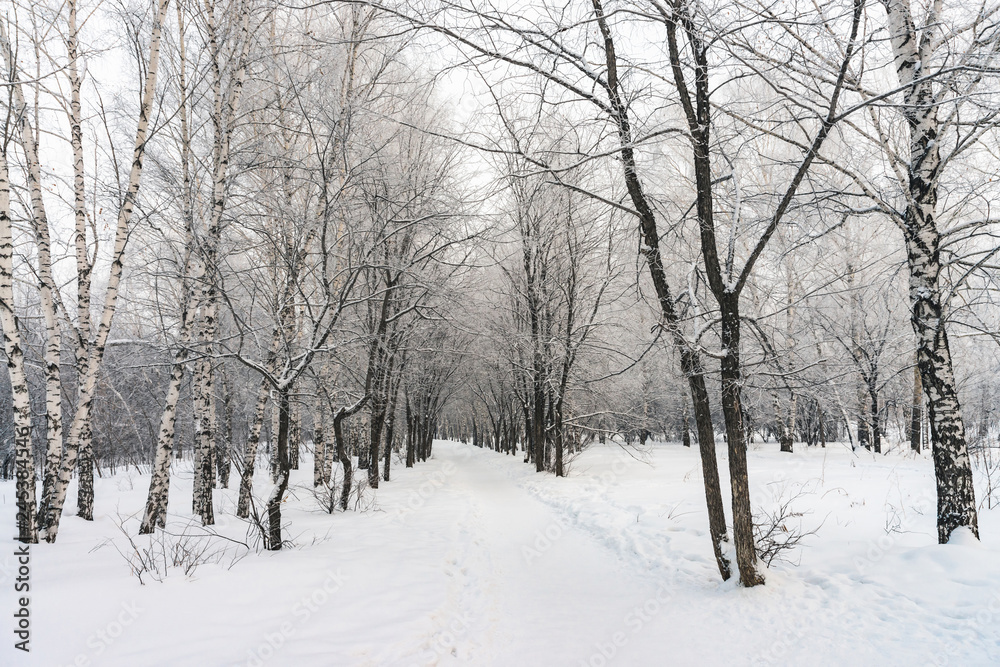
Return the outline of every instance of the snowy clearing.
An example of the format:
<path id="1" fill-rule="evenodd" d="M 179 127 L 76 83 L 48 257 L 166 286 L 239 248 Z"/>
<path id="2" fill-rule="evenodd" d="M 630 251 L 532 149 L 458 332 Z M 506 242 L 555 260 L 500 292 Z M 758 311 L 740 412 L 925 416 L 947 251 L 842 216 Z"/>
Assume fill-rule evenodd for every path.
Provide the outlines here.
<path id="1" fill-rule="evenodd" d="M 360 511 L 326 515 L 308 489 L 312 463 L 303 460 L 284 514 L 296 547 L 278 552 L 251 553 L 232 565 L 241 548 L 212 537 L 211 550 L 228 549 L 219 563 L 202 564 L 189 576 L 172 567 L 161 583 L 147 573 L 142 586 L 118 551 L 130 548 L 119 522 L 134 536 L 149 478 L 132 470 L 98 480 L 96 522 L 67 519 L 57 545 L 31 546 L 31 655 L 13 651 L 9 627 L 0 665 L 198 666 L 231 665 L 710 665 L 1000 665 L 1000 511 L 984 509 L 980 516 L 983 541 L 938 546 L 936 542 L 932 467 L 926 456 L 854 454 L 841 445 L 781 455 L 769 444 L 749 452 L 754 507 L 769 508 L 794 495 L 803 529 L 816 531 L 793 556 L 799 566 L 776 562 L 767 572 L 767 585 L 748 590 L 720 581 L 711 552 L 697 450 L 659 443 L 640 453 L 596 444 L 572 461 L 569 479 L 534 473 L 518 458 L 438 440 L 432 460 L 412 469 L 400 468 Z M 190 518 L 191 470 L 181 470 L 172 479 L 168 532 L 202 532 Z M 244 541 L 247 526 L 232 515 L 236 490 L 216 491 L 217 532 Z M 10 547 L 1 560 L 5 610 L 11 609 L 16 562 Z M 14 525 L 13 483 L 1 485 L 5 525 Z M 256 480 L 263 495 L 268 487 L 266 474 Z"/>

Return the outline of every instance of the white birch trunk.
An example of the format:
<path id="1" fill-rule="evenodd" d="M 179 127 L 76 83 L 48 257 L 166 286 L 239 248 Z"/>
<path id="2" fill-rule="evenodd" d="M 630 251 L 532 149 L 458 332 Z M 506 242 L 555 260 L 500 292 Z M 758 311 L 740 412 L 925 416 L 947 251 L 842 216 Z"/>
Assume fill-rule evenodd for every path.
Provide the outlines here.
<path id="1" fill-rule="evenodd" d="M 18 540 L 25 543 L 38 543 L 36 520 L 35 469 L 32 445 L 32 427 L 28 385 L 25 370 L 23 353 L 17 319 L 14 308 L 13 281 L 13 243 L 10 210 L 10 183 L 5 151 L 0 146 L 0 328 L 2 328 L 4 349 L 7 359 L 7 367 L 12 389 L 15 443 L 16 492 Z"/>
<path id="2" fill-rule="evenodd" d="M 0 49 L 13 85 L 9 87 L 13 103 L 14 121 L 26 162 L 27 181 L 32 213 L 32 223 L 37 249 L 37 270 L 40 298 L 45 331 L 44 361 L 46 384 L 46 456 L 43 475 L 42 506 L 46 505 L 54 488 L 63 447 L 63 425 L 61 403 L 60 353 L 61 341 L 54 294 L 55 286 L 52 274 L 51 249 L 46 210 L 42 194 L 41 168 L 37 151 L 38 142 L 18 76 L 11 43 L 1 23 L 0 25 Z"/>
<path id="3" fill-rule="evenodd" d="M 124 265 L 124 255 L 130 231 L 129 227 L 139 189 L 149 121 L 151 115 L 157 75 L 162 27 L 169 0 L 158 0 L 157 11 L 149 45 L 149 56 L 137 125 L 133 155 L 127 190 L 118 214 L 111 268 L 101 317 L 79 388 L 76 410 L 67 440 L 65 454 L 48 504 L 43 515 L 39 514 L 40 527 L 46 541 L 55 542 L 70 479 L 77 462 L 78 446 L 89 425 L 93 399 L 99 372 L 117 303 L 119 286 Z"/>
<path id="4" fill-rule="evenodd" d="M 237 511 L 237 516 L 246 519 L 249 515 L 250 500 L 258 448 L 266 411 L 266 406 L 270 385 L 266 379 L 261 382 L 257 398 L 249 435 L 244 454 Z"/>
<path id="5" fill-rule="evenodd" d="M 78 66 L 78 32 L 76 0 L 68 0 L 68 28 L 67 43 L 68 69 L 71 93 L 69 114 L 73 160 L 74 216 L 74 231 L 77 277 L 76 370 L 78 383 L 85 368 L 90 351 L 91 326 L 90 305 L 91 274 L 92 268 L 87 247 L 85 174 L 82 125 L 81 92 L 82 83 Z M 79 465 L 78 516 L 87 520 L 93 520 L 93 509 L 94 497 L 93 474 L 92 432 L 89 423 L 81 433 L 79 446 L 80 458 Z"/>
<path id="6" fill-rule="evenodd" d="M 217 259 L 226 202 L 226 185 L 230 152 L 230 143 L 236 111 L 241 96 L 249 46 L 249 12 L 245 6 L 241 6 L 241 28 L 237 43 L 241 45 L 229 92 L 224 95 L 214 1 L 207 4 L 207 32 L 213 77 L 213 182 L 211 215 L 207 231 L 202 243 L 202 255 L 203 273 L 199 298 L 200 324 L 199 330 L 204 349 L 210 357 L 218 329 L 218 305 L 221 277 L 217 269 Z M 211 509 L 211 490 L 215 484 L 213 459 L 216 421 L 211 361 L 208 357 L 197 364 L 195 388 L 196 394 L 195 406 L 198 429 L 196 433 L 194 512 L 201 515 L 204 523 L 208 526 Z"/>
<path id="7" fill-rule="evenodd" d="M 277 440 L 280 422 L 280 417 L 277 399 L 277 394 L 275 391 L 272 396 L 272 407 L 270 423 L 270 435 L 269 446 L 270 458 L 269 465 L 270 475 L 272 483 L 277 483 L 278 475 L 278 455 Z"/>
<path id="8" fill-rule="evenodd" d="M 203 525 L 214 525 L 214 511 L 212 501 L 212 493 L 214 478 L 212 455 L 215 432 L 215 407 L 212 366 L 210 358 L 203 358 L 197 362 L 195 369 L 194 395 L 194 405 L 196 424 L 195 435 L 194 484 L 192 502 L 192 513 L 201 517 Z M 215 326 L 206 326 L 203 334 L 208 341 L 214 340 Z"/>
<path id="9" fill-rule="evenodd" d="M 938 102 L 932 78 L 922 76 L 932 68 L 936 49 L 943 47 L 937 33 L 943 2 L 935 0 L 928 11 L 926 26 L 920 32 L 916 29 L 908 0 L 882 0 L 887 12 L 896 69 L 900 84 L 906 87 L 902 107 L 910 135 L 907 202 L 903 223 L 910 277 L 909 286 L 912 325 L 917 338 L 917 361 L 928 405 L 938 502 L 937 524 L 939 542 L 946 543 L 956 528 L 967 527 L 978 537 L 978 521 L 970 460 L 945 324 L 945 311 L 940 284 L 940 235 L 935 218 L 941 163 L 939 135 Z"/>
<path id="10" fill-rule="evenodd" d="M 327 462 L 324 426 L 324 419 L 325 415 L 321 393 L 317 387 L 313 410 L 314 475 L 314 488 L 329 482 L 329 473 L 326 466 Z"/>
<path id="11" fill-rule="evenodd" d="M 139 533 L 144 534 L 152 533 L 157 525 L 164 529 L 169 497 L 170 468 L 176 431 L 176 413 L 194 324 L 193 291 L 190 280 L 192 261 L 194 256 L 193 211 L 191 184 L 191 146 L 187 112 L 188 102 L 186 76 L 186 52 L 184 15 L 179 1 L 176 6 L 178 27 L 179 71 L 179 108 L 182 178 L 182 213 L 185 222 L 186 248 L 182 271 L 183 287 L 181 309 L 181 329 L 179 337 L 179 347 L 174 360 L 157 437 L 157 445 L 146 506 Z"/>

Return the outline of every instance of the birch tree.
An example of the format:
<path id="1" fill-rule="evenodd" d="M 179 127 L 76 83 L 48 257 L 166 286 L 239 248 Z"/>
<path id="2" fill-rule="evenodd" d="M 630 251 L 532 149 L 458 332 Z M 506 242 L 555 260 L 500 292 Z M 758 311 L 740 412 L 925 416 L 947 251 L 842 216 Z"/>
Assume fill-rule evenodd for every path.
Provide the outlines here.
<path id="1" fill-rule="evenodd" d="M 885 110 L 870 107 L 866 118 L 852 125 L 857 145 L 876 148 L 889 167 L 881 172 L 865 172 L 854 167 L 848 159 L 858 151 L 845 151 L 834 166 L 851 181 L 859 197 L 864 197 L 901 231 L 907 256 L 911 324 L 916 338 L 916 358 L 929 419 L 938 504 L 937 517 L 938 541 L 945 543 L 956 529 L 966 527 L 978 536 L 978 524 L 970 458 L 948 331 L 953 299 L 998 252 L 994 243 L 982 249 L 973 242 L 995 222 L 990 216 L 956 206 L 945 216 L 940 209 L 939 194 L 962 171 L 961 160 L 982 160 L 977 151 L 996 125 L 995 92 L 998 44 L 995 32 L 996 6 L 984 4 L 975 7 L 937 0 L 919 4 L 904 0 L 881 1 L 889 47 L 869 57 L 870 69 L 852 74 L 852 85 L 865 100 L 892 100 Z M 969 239 L 973 240 L 969 253 L 948 261 Z"/>
<path id="2" fill-rule="evenodd" d="M 48 214 L 43 196 L 42 169 L 38 150 L 39 146 L 38 128 L 33 126 L 32 118 L 37 118 L 37 107 L 34 113 L 29 108 L 20 79 L 19 67 L 6 27 L 0 21 L 0 50 L 8 76 L 12 105 L 12 121 L 18 133 L 18 142 L 25 159 L 25 174 L 31 209 L 31 223 L 35 238 L 37 257 L 36 273 L 45 329 L 44 361 L 46 382 L 45 386 L 46 452 L 43 470 L 42 509 L 38 516 L 44 520 L 44 508 L 48 505 L 55 490 L 60 461 L 63 455 L 62 382 L 60 374 L 61 335 L 57 311 L 58 292 L 52 273 L 52 257 Z"/>
<path id="3" fill-rule="evenodd" d="M 130 233 L 130 227 L 140 185 L 146 143 L 156 87 L 162 29 L 169 0 L 158 0 L 155 6 L 154 14 L 128 181 L 117 215 L 114 245 L 102 312 L 95 335 L 90 345 L 87 363 L 79 384 L 76 408 L 66 442 L 65 452 L 47 504 L 39 512 L 40 529 L 46 541 L 53 543 L 56 539 L 70 478 L 76 466 L 81 438 L 86 436 L 98 377 L 118 301 L 119 288 L 125 261 L 125 252 Z"/>
<path id="4" fill-rule="evenodd" d="M 8 374 L 12 390 L 15 443 L 16 495 L 18 540 L 25 543 L 37 543 L 35 466 L 32 445 L 32 424 L 28 385 L 24 364 L 24 358 L 18 321 L 15 311 L 13 283 L 14 269 L 13 255 L 14 247 L 12 228 L 10 186 L 7 155 L 9 139 L 5 131 L 0 148 L 0 327 L 2 331 Z M 4 122 L 5 130 L 9 125 L 9 117 Z"/>

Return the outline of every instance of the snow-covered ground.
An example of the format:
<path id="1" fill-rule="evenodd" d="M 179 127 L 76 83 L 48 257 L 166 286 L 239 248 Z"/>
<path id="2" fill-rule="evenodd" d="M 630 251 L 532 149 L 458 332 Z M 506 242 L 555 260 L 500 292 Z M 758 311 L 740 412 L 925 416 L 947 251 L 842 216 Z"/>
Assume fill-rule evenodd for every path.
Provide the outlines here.
<path id="1" fill-rule="evenodd" d="M 773 563 L 765 586 L 746 590 L 720 580 L 711 553 L 697 451 L 667 443 L 631 453 L 614 445 L 594 446 L 573 460 L 569 479 L 535 473 L 519 459 L 439 440 L 432 460 L 409 470 L 396 466 L 393 481 L 367 496 L 358 512 L 325 514 L 310 491 L 311 461 L 305 460 L 283 514 L 295 547 L 279 552 L 252 553 L 233 563 L 245 549 L 220 537 L 188 539 L 187 547 L 202 545 L 219 562 L 202 564 L 189 575 L 171 566 L 163 578 L 146 572 L 141 585 L 122 554 L 132 548 L 119 523 L 134 537 L 149 478 L 133 470 L 97 480 L 96 522 L 81 522 L 69 506 L 57 544 L 31 547 L 31 654 L 13 649 L 14 542 L 0 556 L 0 592 L 5 625 L 0 665 L 192 666 L 483 665 L 600 667 L 606 665 L 1000 665 L 1000 510 L 981 510 L 982 543 L 961 539 L 945 547 L 935 544 L 933 477 L 929 457 L 857 454 L 839 445 L 787 455 L 766 444 L 749 454 L 754 507 L 774 508 L 790 497 L 799 516 L 784 523 L 790 529 L 816 530 L 791 557 L 797 564 Z M 173 476 L 169 533 L 201 533 L 190 524 L 191 474 L 182 470 Z M 217 533 L 246 541 L 246 525 L 233 518 L 235 488 L 216 494 Z M 14 526 L 13 484 L 0 484 L 3 525 Z M 150 549 L 150 538 L 134 538 L 140 548 Z M 161 536 L 160 546 L 184 541 Z M 258 492 L 266 492 L 266 476 L 260 476 Z"/>

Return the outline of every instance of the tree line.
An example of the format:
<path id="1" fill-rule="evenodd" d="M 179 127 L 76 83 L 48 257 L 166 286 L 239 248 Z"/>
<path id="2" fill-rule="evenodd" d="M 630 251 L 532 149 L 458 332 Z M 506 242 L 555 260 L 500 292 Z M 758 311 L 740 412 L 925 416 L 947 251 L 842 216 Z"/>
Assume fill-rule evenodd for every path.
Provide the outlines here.
<path id="1" fill-rule="evenodd" d="M 239 485 L 237 515 L 256 524 L 267 549 L 283 547 L 281 504 L 304 450 L 312 452 L 314 488 L 326 490 L 329 508 L 347 510 L 360 473 L 369 488 L 389 481 L 394 453 L 406 467 L 430 457 L 436 436 L 520 455 L 539 472 L 567 475 L 574 455 L 593 440 L 676 440 L 700 450 L 711 538 L 721 577 L 763 584 L 754 537 L 746 448 L 754 441 L 821 446 L 840 441 L 879 453 L 898 442 L 932 452 L 939 542 L 961 527 L 978 534 L 973 468 L 976 455 L 988 468 L 995 429 L 995 385 L 982 361 L 996 355 L 996 221 L 991 217 L 997 113 L 998 5 L 899 0 L 798 3 L 567 0 L 497 8 L 472 3 L 333 1 L 294 6 L 262 0 L 143 2 L 127 7 L 71 2 L 12 5 L 0 18 L 4 123 L 0 164 L 0 312 L 7 363 L 3 474 L 18 477 L 18 539 L 55 541 L 71 477 L 78 477 L 78 515 L 93 519 L 95 470 L 132 464 L 152 473 L 141 533 L 165 526 L 172 468 L 188 461 L 194 470 L 193 515 L 214 523 L 213 488 Z M 726 443 L 732 503 L 728 520 L 715 449 Z M 254 496 L 258 463 L 267 467 L 273 484 L 266 498 Z"/>

